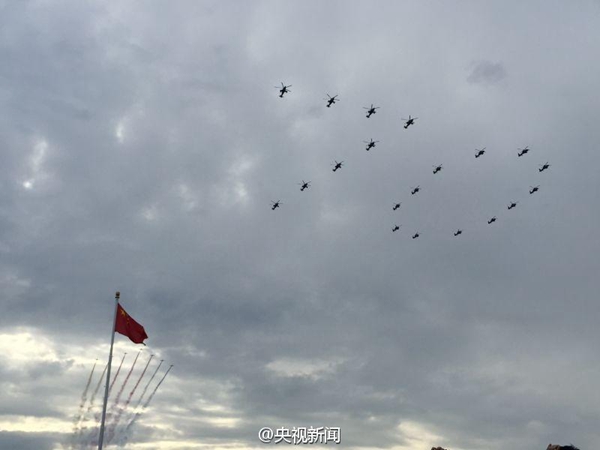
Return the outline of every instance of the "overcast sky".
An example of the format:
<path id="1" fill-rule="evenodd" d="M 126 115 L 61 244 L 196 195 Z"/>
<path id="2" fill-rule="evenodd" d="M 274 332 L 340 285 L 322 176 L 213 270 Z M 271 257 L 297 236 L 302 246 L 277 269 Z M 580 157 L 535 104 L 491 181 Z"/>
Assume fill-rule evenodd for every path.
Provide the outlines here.
<path id="1" fill-rule="evenodd" d="M 551 442 L 589 450 L 600 447 L 599 315 L 600 131 L 600 3 L 596 1 L 378 1 L 142 1 L 0 1 L 0 449 L 52 450 L 80 448 L 99 411 L 99 397 L 87 414 L 92 392 L 107 361 L 115 291 L 121 291 L 121 303 L 150 335 L 122 396 L 126 398 L 153 353 L 140 390 L 164 358 L 150 391 L 170 364 L 173 369 L 127 435 L 129 449 L 263 449 L 257 433 L 261 427 L 341 427 L 344 449 L 426 450 L 439 445 L 452 450 L 542 450 Z M 127 351 L 116 392 L 140 347 L 117 334 L 112 374 Z M 97 363 L 82 411 L 82 395 L 96 358 Z M 367 120 L 363 107 L 373 104 L 380 108 Z M 339 95 L 339 102 L 326 109 L 326 95 Z M 274 86 L 293 85 L 282 99 Z M 123 431 L 109 448 L 126 445 Z M 407 130 L 402 118 L 419 117 Z M 380 141 L 369 152 L 362 141 Z M 531 151 L 519 158 L 516 152 L 527 145 Z M 475 149 L 486 147 L 485 155 L 475 159 Z M 345 161 L 334 174 L 333 161 Z M 133 419 L 130 407 L 122 422 Z M 301 193 L 302 180 L 312 183 Z"/>

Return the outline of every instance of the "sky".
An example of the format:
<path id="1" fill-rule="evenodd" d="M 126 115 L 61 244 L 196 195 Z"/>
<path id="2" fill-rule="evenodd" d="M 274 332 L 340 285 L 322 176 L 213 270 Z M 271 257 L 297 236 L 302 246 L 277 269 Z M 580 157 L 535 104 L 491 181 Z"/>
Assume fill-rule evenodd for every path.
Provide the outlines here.
<path id="1" fill-rule="evenodd" d="M 108 357 L 115 290 L 121 292 L 121 304 L 147 331 L 146 348 L 116 334 L 112 374 L 127 353 L 110 401 L 122 389 L 121 409 L 137 380 L 141 382 L 108 448 L 250 450 L 266 446 L 257 438 L 260 428 L 341 427 L 341 447 L 356 450 L 428 450 L 439 445 L 450 450 L 545 449 L 548 444 L 574 444 L 583 450 L 600 447 L 600 363 L 598 357 L 599 192 L 600 3 L 547 1 L 328 1 L 4 1 L 0 10 L 0 448 L 48 450 L 87 448 L 100 408 L 100 394 L 90 401 Z M 146 408 L 132 408 L 160 360 L 164 360 L 146 395 L 146 401 L 169 365 L 174 366 Z M 367 120 L 365 108 L 372 104 L 380 108 Z M 402 126 L 409 115 L 419 118 L 407 130 Z M 339 101 L 327 109 L 326 97 L 338 95 Z M 292 91 L 279 98 L 281 82 Z M 363 141 L 380 141 L 367 152 Z M 345 164 L 333 173 L 334 160 Z"/>

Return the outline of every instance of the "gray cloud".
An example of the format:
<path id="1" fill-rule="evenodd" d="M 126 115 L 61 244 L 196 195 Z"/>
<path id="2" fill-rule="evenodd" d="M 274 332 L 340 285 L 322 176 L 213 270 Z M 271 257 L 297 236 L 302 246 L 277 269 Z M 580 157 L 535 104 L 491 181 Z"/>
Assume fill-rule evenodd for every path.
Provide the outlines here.
<path id="1" fill-rule="evenodd" d="M 472 67 L 471 72 L 467 78 L 467 82 L 475 84 L 495 84 L 503 80 L 507 77 L 506 71 L 501 63 L 495 63 L 488 61 L 480 61 L 473 64 Z"/>
<path id="2" fill-rule="evenodd" d="M 59 436 L 55 434 L 45 433 L 25 433 L 0 431 L 0 445 L 2 448 L 18 450 L 28 450 L 32 449 L 49 450 L 55 448 L 55 442 Z"/>
<path id="3" fill-rule="evenodd" d="M 345 4 L 181 2 L 167 9 L 160 2 L 88 4 L 31 2 L 3 4 L 0 79 L 2 164 L 0 168 L 0 285 L 2 289 L 0 422 L 32 416 L 54 430 L 40 438 L 30 427 L 4 435 L 2 439 L 43 440 L 52 449 L 67 441 L 87 377 L 95 358 L 106 358 L 114 291 L 121 290 L 124 308 L 147 328 L 149 349 L 176 366 L 131 434 L 129 443 L 167 442 L 255 446 L 261 426 L 342 426 L 344 447 L 462 448 L 545 448 L 549 442 L 572 442 L 583 449 L 598 446 L 595 349 L 597 305 L 593 280 L 598 270 L 595 201 L 598 131 L 594 124 L 598 65 L 580 48 L 600 40 L 590 13 L 597 6 L 560 7 L 472 5 L 460 11 L 453 6 Z M 117 334 L 118 357 L 127 350 L 129 365 L 137 348 Z M 275 84 L 292 84 L 292 92 L 280 100 Z M 367 121 L 362 108 L 372 103 L 382 108 Z M 340 102 L 327 109 L 322 97 L 339 94 Z M 410 115 L 420 118 L 406 131 L 401 118 Z M 380 140 L 373 151 L 364 152 L 363 140 Z M 474 85 L 504 82 L 502 92 Z M 331 173 L 332 160 L 345 160 L 342 171 Z M 533 151 L 519 159 L 516 150 L 528 144 Z M 299 192 L 300 180 L 312 180 L 310 190 Z M 537 167 L 548 160 L 551 170 L 540 174 Z M 474 149 L 484 147 L 487 154 L 475 160 Z M 422 192 L 412 197 L 409 188 L 421 184 Z M 539 184 L 540 192 L 529 196 L 528 186 Z M 444 164 L 440 174 L 431 174 L 433 164 Z M 268 208 L 273 200 L 283 201 L 280 210 Z M 515 210 L 505 210 L 509 201 L 520 201 Z M 404 225 L 399 233 L 390 232 L 394 223 Z"/>

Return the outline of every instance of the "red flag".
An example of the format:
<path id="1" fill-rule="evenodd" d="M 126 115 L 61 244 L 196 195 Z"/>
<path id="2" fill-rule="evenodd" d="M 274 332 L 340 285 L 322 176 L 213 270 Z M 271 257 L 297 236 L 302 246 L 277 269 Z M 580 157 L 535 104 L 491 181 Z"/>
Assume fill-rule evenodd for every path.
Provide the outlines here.
<path id="1" fill-rule="evenodd" d="M 143 326 L 136 322 L 119 304 L 117 311 L 117 315 L 115 327 L 115 331 L 128 337 L 133 342 L 138 344 L 141 343 L 148 338 Z"/>

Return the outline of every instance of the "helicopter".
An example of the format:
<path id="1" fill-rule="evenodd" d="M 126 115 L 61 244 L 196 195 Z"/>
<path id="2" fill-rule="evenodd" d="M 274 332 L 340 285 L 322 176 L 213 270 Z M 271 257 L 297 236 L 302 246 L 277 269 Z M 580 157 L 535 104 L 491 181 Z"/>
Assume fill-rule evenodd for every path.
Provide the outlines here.
<path id="1" fill-rule="evenodd" d="M 532 194 L 538 191 L 540 186 L 539 185 L 537 186 L 533 186 L 535 187 L 530 186 L 531 190 L 530 189 L 529 193 Z"/>
<path id="2" fill-rule="evenodd" d="M 454 234 L 455 237 L 461 234 L 462 234 L 462 230 L 460 229 L 458 229 Z"/>
<path id="3" fill-rule="evenodd" d="M 366 117 L 369 118 L 370 118 L 371 115 L 376 113 L 376 109 L 379 109 L 379 107 L 374 107 L 372 103 L 371 106 L 372 107 L 364 107 L 362 108 L 368 110 L 367 113 Z"/>
<path id="4" fill-rule="evenodd" d="M 364 141 L 363 142 L 367 144 L 366 151 L 368 151 L 376 146 L 375 144 L 379 142 L 380 141 L 373 141 L 373 139 L 371 139 L 370 142 Z"/>
<path id="5" fill-rule="evenodd" d="M 400 226 L 396 225 L 392 228 L 393 233 L 394 232 L 399 230 L 401 225 Z"/>
<path id="6" fill-rule="evenodd" d="M 341 168 L 343 164 L 344 161 L 339 162 L 335 161 L 334 160 L 335 165 L 334 163 L 335 167 L 331 170 L 334 172 Z"/>
<path id="7" fill-rule="evenodd" d="M 328 98 L 329 99 L 323 99 L 328 101 L 326 107 L 328 107 L 328 108 L 337 101 L 339 101 L 339 99 L 335 99 L 339 96 L 338 95 L 332 96 L 334 97 L 329 96 L 329 94 L 326 94 Z"/>
<path id="8" fill-rule="evenodd" d="M 493 216 L 488 222 L 488 224 L 490 224 L 496 221 L 496 219 L 497 221 L 496 216 Z"/>
<path id="9" fill-rule="evenodd" d="M 418 232 L 416 233 L 412 236 L 412 239 L 415 239 L 419 237 L 420 235 Z"/>
<path id="10" fill-rule="evenodd" d="M 279 207 L 281 202 L 280 201 L 279 199 L 278 201 L 274 202 L 272 200 L 271 204 L 272 202 L 272 210 L 274 210 Z"/>
<path id="11" fill-rule="evenodd" d="M 510 210 L 516 207 L 516 206 L 518 202 L 511 202 L 510 205 L 508 205 L 507 209 Z"/>
<path id="12" fill-rule="evenodd" d="M 302 183 L 297 183 L 302 186 L 301 187 L 300 190 L 303 191 L 309 187 L 310 185 L 310 181 L 308 182 L 304 182 L 306 181 L 302 180 Z"/>
<path id="13" fill-rule="evenodd" d="M 283 82 L 281 84 L 281 89 L 278 85 L 274 87 L 280 90 L 280 94 L 279 97 L 282 98 L 285 93 L 287 93 L 291 92 L 288 88 L 292 86 L 292 85 L 285 86 Z"/>
<path id="14" fill-rule="evenodd" d="M 519 149 L 518 157 L 520 157 L 525 154 L 529 152 L 530 150 L 528 146 L 524 147 L 526 148 Z"/>
<path id="15" fill-rule="evenodd" d="M 412 195 L 413 195 L 420 191 L 420 186 L 418 186 L 414 188 L 410 188 L 412 189 L 411 194 Z"/>
<path id="16" fill-rule="evenodd" d="M 396 203 L 393 208 L 394 211 L 400 208 L 401 204 L 401 201 L 400 203 Z"/>
<path id="17" fill-rule="evenodd" d="M 432 166 L 434 167 L 433 174 L 435 174 L 440 171 L 442 170 L 442 165 L 438 165 L 440 166 Z"/>
<path id="18" fill-rule="evenodd" d="M 418 119 L 417 117 L 413 118 L 409 115 L 409 119 L 406 119 L 402 118 L 402 120 L 406 121 L 404 128 L 406 129 L 411 125 L 413 125 L 415 120 Z"/>
<path id="19" fill-rule="evenodd" d="M 481 149 L 476 149 L 476 151 L 475 158 L 479 158 L 481 156 L 485 153 L 485 149 L 486 149 L 485 147 Z"/>
<path id="20" fill-rule="evenodd" d="M 545 170 L 547 170 L 550 166 L 547 161 L 547 163 L 546 163 L 542 165 L 540 165 L 540 168 L 538 170 L 540 173 L 544 171 Z"/>

